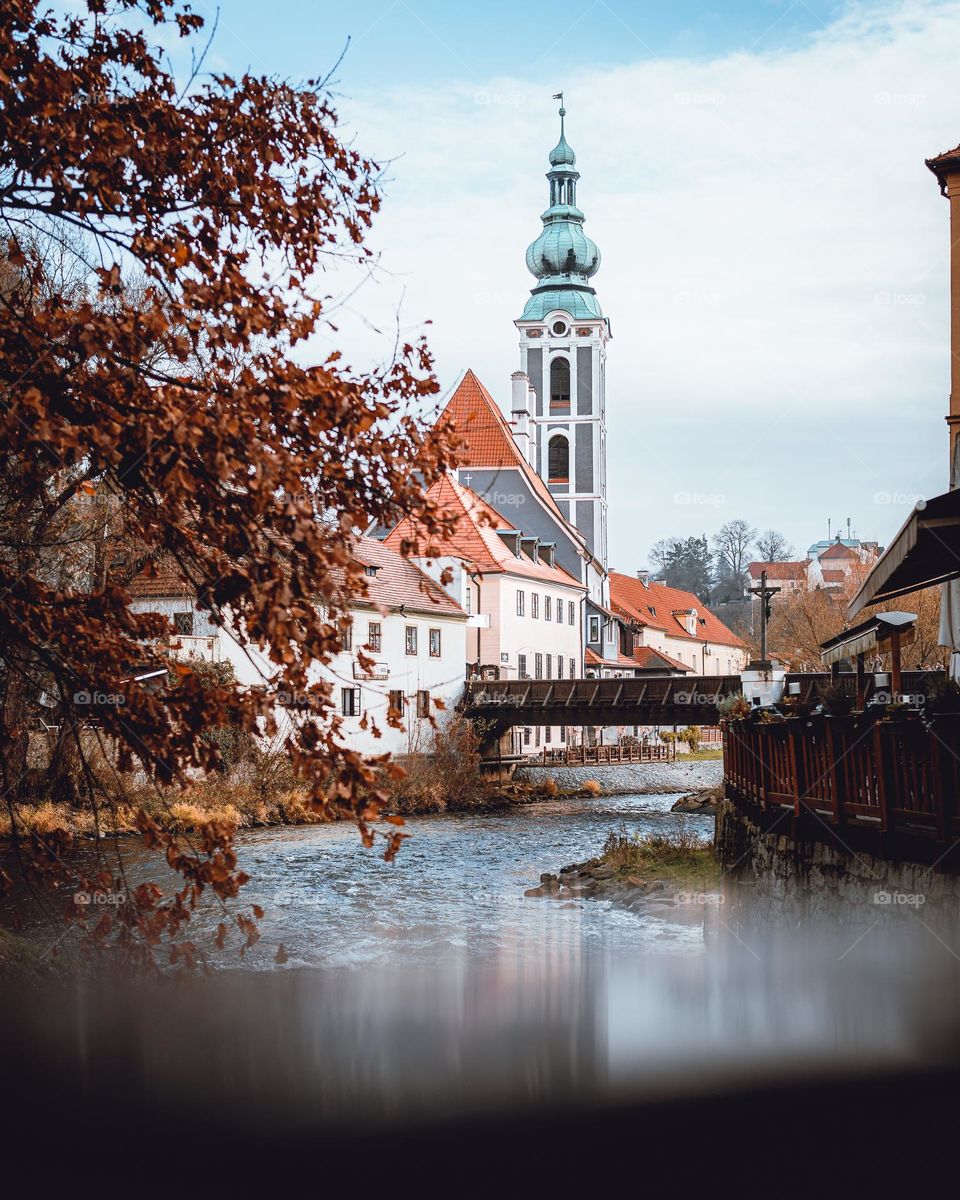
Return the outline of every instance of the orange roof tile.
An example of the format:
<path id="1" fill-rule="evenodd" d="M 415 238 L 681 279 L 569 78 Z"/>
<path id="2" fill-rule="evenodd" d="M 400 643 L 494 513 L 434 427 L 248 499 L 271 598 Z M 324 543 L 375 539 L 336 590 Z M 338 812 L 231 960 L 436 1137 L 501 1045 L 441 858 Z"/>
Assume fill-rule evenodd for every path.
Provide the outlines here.
<path id="1" fill-rule="evenodd" d="M 818 556 L 820 560 L 826 559 L 847 558 L 859 558 L 856 551 L 840 542 L 836 542 Z"/>
<path id="2" fill-rule="evenodd" d="M 466 444 L 460 455 L 461 466 L 477 468 L 512 468 L 520 470 L 532 488 L 556 517 L 565 522 L 576 539 L 585 545 L 586 541 L 581 532 L 563 516 L 552 493 L 538 473 L 524 458 L 514 439 L 512 428 L 494 398 L 469 368 L 436 423 L 450 423 L 454 431 Z"/>
<path id="3" fill-rule="evenodd" d="M 667 666 L 674 670 L 680 670 L 692 674 L 692 667 L 653 647 L 640 646 L 635 648 L 633 656 L 634 664 L 642 669 L 654 669 Z"/>
<path id="4" fill-rule="evenodd" d="M 548 566 L 545 561 L 535 563 L 523 552 L 517 557 L 497 534 L 497 529 L 521 532 L 514 523 L 501 514 L 474 492 L 461 484 L 450 474 L 434 483 L 427 493 L 429 499 L 435 502 L 444 514 L 455 516 L 455 525 L 451 534 L 431 536 L 414 517 L 404 518 L 387 536 L 384 543 L 392 549 L 418 557 L 427 557 L 428 547 L 435 546 L 439 557 L 457 557 L 483 572 L 512 574 L 586 591 L 585 587 L 561 566 Z"/>
<path id="5" fill-rule="evenodd" d="M 837 569 L 823 569 L 822 574 L 824 582 L 842 582 L 846 580 L 847 576 L 843 570 Z"/>
<path id="6" fill-rule="evenodd" d="M 748 572 L 753 579 L 759 579 L 765 569 L 769 579 L 801 580 L 805 578 L 808 570 L 808 561 L 760 562 L 751 562 L 748 566 Z"/>
<path id="7" fill-rule="evenodd" d="M 745 644 L 692 593 L 650 581 L 645 584 L 637 578 L 612 572 L 609 577 L 611 604 L 629 618 L 636 620 L 642 625 L 659 629 L 669 636 L 741 647 Z M 697 633 L 690 636 L 685 626 L 674 614 L 696 608 L 698 616 Z"/>

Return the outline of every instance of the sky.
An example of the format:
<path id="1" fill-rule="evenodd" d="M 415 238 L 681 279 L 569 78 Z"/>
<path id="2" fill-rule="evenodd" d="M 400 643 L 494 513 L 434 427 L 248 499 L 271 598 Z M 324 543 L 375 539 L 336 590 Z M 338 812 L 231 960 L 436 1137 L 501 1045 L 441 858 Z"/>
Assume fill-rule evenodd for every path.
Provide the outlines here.
<path id="1" fill-rule="evenodd" d="M 553 92 L 565 91 L 568 140 L 577 153 L 578 199 L 603 260 L 593 283 L 612 328 L 607 381 L 610 564 L 625 572 L 646 564 L 648 548 L 659 538 L 711 533 L 733 517 L 781 530 L 798 551 L 850 520 L 857 535 L 887 544 L 918 498 L 938 494 L 947 484 L 948 330 L 948 208 L 923 160 L 960 142 L 956 74 L 960 53 L 960 2 L 835 3 L 777 0 L 707 4 L 698 0 L 457 4 L 428 0 L 355 0 L 350 5 L 278 0 L 223 0 L 207 67 L 302 79 L 325 75 L 344 51 L 332 83 L 342 121 L 355 146 L 384 165 L 383 208 L 371 236 L 378 267 L 362 278 L 339 266 L 323 281 L 337 302 L 338 332 L 320 335 L 308 349 L 319 360 L 336 344 L 358 369 L 389 358 L 396 336 L 426 331 L 445 396 L 470 366 L 505 408 L 519 356 L 516 320 L 533 283 L 523 263 L 546 203 L 547 156 L 559 133 Z M 196 10 L 213 18 L 215 5 L 193 0 Z"/>

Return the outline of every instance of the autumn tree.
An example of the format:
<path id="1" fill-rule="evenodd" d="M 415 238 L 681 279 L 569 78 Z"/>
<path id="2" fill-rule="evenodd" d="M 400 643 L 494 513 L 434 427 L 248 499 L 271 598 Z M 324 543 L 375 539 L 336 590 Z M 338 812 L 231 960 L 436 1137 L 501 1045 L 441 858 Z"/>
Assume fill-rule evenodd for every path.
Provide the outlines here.
<path id="1" fill-rule="evenodd" d="M 41 696 L 52 697 L 80 761 L 80 801 L 95 809 L 108 802 L 88 761 L 89 722 L 71 701 L 78 692 L 122 694 L 123 704 L 97 710 L 96 736 L 108 744 L 121 773 L 137 766 L 158 782 L 178 780 L 188 768 L 216 769 L 222 754 L 205 730 L 227 726 L 254 732 L 273 728 L 278 693 L 307 697 L 306 713 L 289 734 L 289 751 L 318 809 L 353 813 L 368 846 L 382 833 L 390 857 L 402 835 L 381 820 L 374 764 L 345 748 L 328 689 L 315 670 L 341 649 L 341 620 L 349 597 L 363 590 L 363 569 L 352 557 L 350 535 L 372 520 L 388 526 L 413 510 L 429 530 L 443 524 L 423 498 L 423 488 L 451 464 L 450 449 L 422 417 L 423 402 L 438 390 L 424 343 L 400 345 L 393 361 L 364 374 L 345 365 L 338 353 L 307 367 L 302 343 L 332 318 L 316 280 L 327 259 L 369 257 L 364 237 L 379 206 L 376 165 L 343 140 L 323 80 L 297 85 L 256 76 L 202 75 L 202 19 L 173 0 L 91 0 L 58 17 L 33 0 L 8 0 L 0 28 L 0 216 L 6 246 L 0 281 L 0 783 L 15 832 L 30 729 Z M 215 623 L 267 653 L 274 673 L 255 689 L 228 682 L 205 686 L 187 669 L 157 693 L 132 683 L 150 640 L 165 632 L 162 618 L 130 612 L 127 583 L 160 554 L 175 564 Z M 228 828 L 212 825 L 196 849 L 182 845 L 143 815 L 142 834 L 184 878 L 172 899 L 143 887 L 97 929 L 141 946 L 178 934 L 204 888 L 227 900 L 242 885 Z M 197 47 L 191 79 L 177 83 L 156 44 L 173 36 Z M 71 564 L 68 547 L 108 545 L 94 563 L 84 549 Z M 60 281 L 51 277 L 51 244 L 61 256 Z M 94 537 L 88 521 L 104 519 L 109 527 Z M 243 931 L 255 937 L 249 916 L 237 915 Z"/>

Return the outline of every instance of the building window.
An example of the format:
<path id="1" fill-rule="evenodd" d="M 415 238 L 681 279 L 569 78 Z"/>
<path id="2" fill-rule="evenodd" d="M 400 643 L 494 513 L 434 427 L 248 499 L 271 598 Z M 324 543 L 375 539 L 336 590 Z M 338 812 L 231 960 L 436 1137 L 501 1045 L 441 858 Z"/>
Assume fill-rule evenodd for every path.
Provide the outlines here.
<path id="1" fill-rule="evenodd" d="M 390 690 L 388 697 L 388 708 L 398 714 L 402 714 L 404 709 L 404 693 L 400 690 Z"/>
<path id="2" fill-rule="evenodd" d="M 534 677 L 539 680 L 543 678 L 543 653 L 535 653 L 535 660 Z"/>
<path id="3" fill-rule="evenodd" d="M 576 677 L 576 662 L 575 658 L 571 657 L 569 661 L 569 677 L 572 679 Z"/>
<path id="4" fill-rule="evenodd" d="M 382 635 L 381 624 L 378 622 L 369 622 L 368 627 L 368 638 L 367 645 L 371 652 L 376 653 L 381 652 L 382 646 Z"/>
<path id="5" fill-rule="evenodd" d="M 429 631 L 429 657 L 441 657 L 441 630 L 438 628 L 431 628 Z"/>
<path id="6" fill-rule="evenodd" d="M 548 621 L 552 620 L 552 599 L 548 594 L 544 598 L 544 619 Z"/>
<path id="7" fill-rule="evenodd" d="M 531 593 L 531 617 L 535 619 L 539 618 L 539 595 L 536 593 Z"/>
<path id="8" fill-rule="evenodd" d="M 564 619 L 564 603 L 562 597 L 557 597 L 556 604 L 557 621 L 562 624 Z"/>
<path id="9" fill-rule="evenodd" d="M 575 625 L 575 617 L 574 602 L 569 600 L 568 605 L 568 622 L 571 626 Z"/>
<path id="10" fill-rule="evenodd" d="M 468 614 L 472 614 L 472 592 L 470 584 L 468 582 L 465 589 L 465 610 Z"/>
<path id="11" fill-rule="evenodd" d="M 600 618 L 592 615 L 589 619 L 589 632 L 588 641 L 592 644 L 600 644 Z"/>
<path id="12" fill-rule="evenodd" d="M 359 688 L 345 687 L 341 689 L 341 707 L 342 715 L 347 716 L 356 716 L 360 715 L 361 709 L 361 693 Z"/>
<path id="13" fill-rule="evenodd" d="M 550 410 L 570 410 L 570 365 L 568 359 L 563 356 L 557 356 L 552 361 L 550 367 Z"/>
<path id="14" fill-rule="evenodd" d="M 524 616 L 525 608 L 525 593 L 521 590 L 518 589 L 516 595 L 516 611 L 518 616 Z"/>
<path id="15" fill-rule="evenodd" d="M 528 726 L 523 729 L 523 746 L 530 746 L 531 736 L 531 730 Z"/>
<path id="16" fill-rule="evenodd" d="M 344 651 L 352 651 L 352 642 L 353 628 L 352 623 L 342 626 L 342 647 Z"/>
<path id="17" fill-rule="evenodd" d="M 558 679 L 564 679 L 564 661 L 562 656 L 558 655 L 557 658 L 557 675 Z"/>
<path id="18" fill-rule="evenodd" d="M 527 678 L 527 656 L 524 654 L 518 654 L 518 678 Z"/>
<path id="19" fill-rule="evenodd" d="M 549 652 L 545 657 L 546 665 L 546 669 L 545 673 L 547 679 L 552 679 L 553 656 Z"/>
<path id="20" fill-rule="evenodd" d="M 430 693 L 426 690 L 417 690 L 417 716 L 420 718 L 426 718 L 430 716 Z"/>
<path id="21" fill-rule="evenodd" d="M 535 746 L 539 748 L 541 741 L 541 727 L 537 726 L 535 734 Z"/>
<path id="22" fill-rule="evenodd" d="M 413 656 L 417 655 L 417 626 L 405 626 L 405 651 L 407 656 Z"/>
<path id="23" fill-rule="evenodd" d="M 376 577 L 379 567 L 373 564 L 369 564 L 365 566 L 365 575 L 369 577 Z"/>
<path id="24" fill-rule="evenodd" d="M 188 636 L 193 636 L 194 632 L 194 614 L 192 610 L 190 611 L 178 612 L 174 614 L 174 624 L 177 634 Z"/>
<path id="25" fill-rule="evenodd" d="M 569 483 L 569 443 L 566 437 L 562 435 L 556 435 L 550 439 L 548 446 L 548 483 Z"/>
<path id="26" fill-rule="evenodd" d="M 545 742 L 548 744 L 552 742 L 552 727 L 545 727 Z"/>

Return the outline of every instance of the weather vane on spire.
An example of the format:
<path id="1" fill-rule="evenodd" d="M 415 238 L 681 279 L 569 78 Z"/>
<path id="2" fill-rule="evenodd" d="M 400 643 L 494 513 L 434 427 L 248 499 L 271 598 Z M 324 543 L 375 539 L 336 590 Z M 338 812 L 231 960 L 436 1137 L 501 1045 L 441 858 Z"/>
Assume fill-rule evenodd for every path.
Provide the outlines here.
<path id="1" fill-rule="evenodd" d="M 564 119 L 566 112 L 563 102 L 563 93 L 562 91 L 553 95 L 553 99 L 560 100 L 561 104 L 559 111 L 559 113 L 561 120 L 561 137 L 564 137 Z"/>

